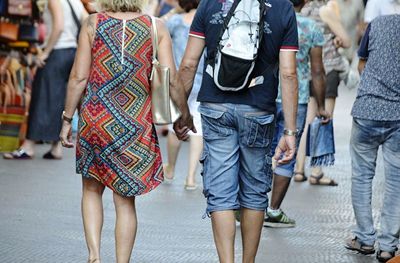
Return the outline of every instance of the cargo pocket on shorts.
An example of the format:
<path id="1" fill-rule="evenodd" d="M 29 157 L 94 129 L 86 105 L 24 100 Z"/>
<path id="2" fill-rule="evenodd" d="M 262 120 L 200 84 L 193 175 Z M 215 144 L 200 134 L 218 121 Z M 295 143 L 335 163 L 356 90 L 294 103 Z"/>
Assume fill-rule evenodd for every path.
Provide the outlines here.
<path id="1" fill-rule="evenodd" d="M 202 121 L 203 137 L 207 140 L 211 140 L 216 139 L 220 137 L 225 137 L 233 133 L 231 129 L 227 125 L 227 121 L 225 117 L 226 111 L 216 109 L 202 105 L 200 105 L 198 109 L 201 114 Z"/>
<path id="2" fill-rule="evenodd" d="M 202 154 L 200 158 L 200 162 L 202 165 L 202 169 L 201 174 L 203 181 L 203 193 L 206 198 L 208 197 L 209 189 L 209 183 L 210 185 L 208 178 L 207 178 L 203 175 L 206 174 L 209 166 L 209 157 L 208 159 L 209 153 L 205 143 Z"/>
<path id="3" fill-rule="evenodd" d="M 245 116 L 246 130 L 247 135 L 245 138 L 245 142 L 248 147 L 267 147 L 271 142 L 274 129 L 274 115 L 270 115 L 254 116 L 249 115 Z"/>

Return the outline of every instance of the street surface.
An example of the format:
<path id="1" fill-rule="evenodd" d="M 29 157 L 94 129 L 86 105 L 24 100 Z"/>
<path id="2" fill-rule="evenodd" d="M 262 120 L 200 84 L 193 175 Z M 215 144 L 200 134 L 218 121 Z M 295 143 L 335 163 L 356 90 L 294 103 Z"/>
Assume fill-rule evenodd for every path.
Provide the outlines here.
<path id="1" fill-rule="evenodd" d="M 49 146 L 38 146 L 35 160 L 28 161 L 7 161 L 0 159 L 0 262 L 5 263 L 86 262 L 87 254 L 80 214 L 81 182 L 80 176 L 74 174 L 74 150 L 66 150 L 63 161 L 47 161 L 40 158 Z M 304 263 L 323 262 L 348 263 L 352 262 L 363 263 L 376 262 L 374 257 L 363 256 L 347 251 L 343 246 L 345 239 L 351 236 L 350 228 L 354 225 L 354 220 L 350 197 L 351 173 L 349 150 L 349 141 L 351 126 L 350 110 L 355 96 L 355 91 L 342 88 L 339 93 L 335 114 L 336 166 L 325 170 L 327 174 L 339 182 L 339 187 L 313 186 L 306 183 L 293 183 L 282 208 L 291 217 L 297 220 L 297 228 L 287 229 L 263 229 L 257 262 L 286 263 Z M 213 242 L 210 219 L 202 219 L 205 209 L 205 200 L 200 189 L 193 192 L 185 191 L 183 185 L 187 168 L 188 144 L 185 142 L 178 162 L 175 181 L 170 185 L 163 185 L 150 194 L 137 198 L 137 208 L 139 220 L 138 234 L 131 262 L 146 263 L 206 263 L 219 262 Z M 115 214 L 110 190 L 106 190 L 104 198 L 105 218 L 102 240 L 102 263 L 115 262 L 113 233 Z M 382 159 L 380 155 L 374 189 L 375 197 L 373 201 L 374 213 L 377 224 L 379 208 L 382 201 L 383 177 Z M 241 262 L 241 249 L 240 232 L 237 233 L 236 254 L 237 262 Z M 166 140 L 162 137 L 161 142 L 164 155 Z"/>

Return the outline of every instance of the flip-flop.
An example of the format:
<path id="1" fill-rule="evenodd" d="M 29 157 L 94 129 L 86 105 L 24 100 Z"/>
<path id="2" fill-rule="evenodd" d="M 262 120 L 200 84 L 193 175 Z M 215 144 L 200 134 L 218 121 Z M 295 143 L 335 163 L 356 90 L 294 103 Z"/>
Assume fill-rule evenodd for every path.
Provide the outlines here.
<path id="1" fill-rule="evenodd" d="M 49 152 L 48 152 L 43 155 L 43 159 L 52 160 L 61 160 L 62 158 L 63 157 L 59 157 L 52 154 L 50 150 Z"/>
<path id="2" fill-rule="evenodd" d="M 195 184 L 196 185 L 191 185 L 185 184 L 185 190 L 190 191 L 194 191 L 199 187 Z"/>
<path id="3" fill-rule="evenodd" d="M 3 156 L 4 159 L 9 160 L 29 160 L 33 158 L 33 155 L 28 155 L 24 149 L 21 148 L 13 152 L 9 153 L 5 153 Z"/>
<path id="4" fill-rule="evenodd" d="M 331 178 L 329 182 L 321 182 L 321 180 L 324 176 L 324 173 L 321 173 L 321 174 L 317 176 L 313 175 L 310 175 L 310 179 L 312 179 L 311 178 L 315 180 L 315 182 L 313 182 L 310 180 L 310 184 L 312 185 L 329 186 L 338 186 L 338 183 L 336 182 L 332 179 Z"/>
<path id="5" fill-rule="evenodd" d="M 171 184 L 174 180 L 174 175 L 172 178 L 168 178 L 167 176 L 168 174 L 167 170 L 169 169 L 169 165 L 168 164 L 164 164 L 163 166 L 164 176 L 164 183 L 169 184 Z"/>
<path id="6" fill-rule="evenodd" d="M 308 177 L 307 179 L 307 176 L 305 176 L 304 172 L 294 172 L 294 176 L 292 177 L 294 177 L 294 181 L 297 182 L 303 182 L 307 181 Z M 299 179 L 297 179 L 296 175 L 300 175 L 302 177 Z"/>

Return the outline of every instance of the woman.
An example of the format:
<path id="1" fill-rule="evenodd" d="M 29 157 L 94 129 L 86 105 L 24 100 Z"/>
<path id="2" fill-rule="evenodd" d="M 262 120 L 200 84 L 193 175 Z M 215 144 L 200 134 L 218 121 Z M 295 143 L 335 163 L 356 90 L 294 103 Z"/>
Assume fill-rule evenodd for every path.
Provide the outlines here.
<path id="1" fill-rule="evenodd" d="M 314 18 L 324 31 L 325 44 L 323 47 L 323 60 L 326 76 L 325 108 L 332 118 L 334 111 L 336 99 L 338 95 L 338 87 L 340 83 L 340 73 L 346 69 L 344 59 L 339 53 L 339 48 L 350 48 L 351 42 L 341 22 L 340 13 L 338 4 L 335 0 L 325 1 L 314 0 L 308 3 L 302 10 L 302 14 L 309 17 Z M 317 110 L 317 104 L 315 98 L 311 97 L 308 105 L 306 125 L 302 136 L 296 161 L 296 170 L 294 180 L 300 182 L 308 180 L 304 173 L 305 159 L 305 150 L 306 138 L 308 130 L 308 125 L 313 121 L 316 116 Z M 325 176 L 321 167 L 313 167 L 309 180 L 310 184 L 315 185 L 322 185 L 335 186 L 338 184 L 333 180 Z"/>
<path id="2" fill-rule="evenodd" d="M 37 63 L 39 69 L 36 74 L 33 84 L 32 93 L 32 99 L 29 111 L 28 128 L 26 139 L 19 150 L 4 155 L 4 159 L 33 159 L 35 152 L 35 141 L 47 141 L 52 143 L 51 149 L 42 157 L 46 159 L 62 159 L 62 149 L 59 139 L 59 135 L 61 128 L 61 124 L 60 115 L 64 107 L 65 96 L 68 79 L 74 59 L 77 45 L 78 23 L 85 18 L 87 14 L 82 4 L 79 0 L 48 0 L 44 10 L 43 18 L 46 25 L 50 32 L 46 41 L 44 51 L 38 56 Z M 79 21 L 74 21 L 73 11 L 76 17 Z"/>
<path id="3" fill-rule="evenodd" d="M 192 91 L 189 97 L 188 102 L 190 110 L 193 114 L 193 118 L 197 131 L 197 133 L 190 132 L 189 169 L 185 182 L 185 189 L 190 191 L 197 189 L 196 178 L 196 172 L 203 146 L 203 142 L 201 126 L 201 118 L 200 114 L 197 110 L 199 104 L 196 100 L 201 85 L 203 68 L 203 61 L 201 61 L 197 70 Z M 185 12 L 184 14 L 174 15 L 168 20 L 166 24 L 172 37 L 175 63 L 178 68 L 184 54 L 189 35 L 189 30 L 198 6 L 200 0 L 179 0 L 179 5 Z M 168 142 L 167 146 L 168 150 L 168 164 L 165 165 L 165 176 L 166 180 L 171 180 L 174 178 L 175 166 L 181 143 L 176 136 L 171 127 L 168 136 Z"/>
<path id="4" fill-rule="evenodd" d="M 149 192 L 157 187 L 163 180 L 162 160 L 156 132 L 152 121 L 150 87 L 150 78 L 153 50 L 151 34 L 151 17 L 141 13 L 145 0 L 97 0 L 102 12 L 90 16 L 82 28 L 77 55 L 71 74 L 69 82 L 63 125 L 60 136 L 63 146 L 70 148 L 74 146 L 71 140 L 71 117 L 79 104 L 79 128 L 77 142 L 77 173 L 82 175 L 83 184 L 82 213 L 86 240 L 89 251 L 89 262 L 100 262 L 100 244 L 103 215 L 102 195 L 106 186 L 112 190 L 116 213 L 116 223 L 115 230 L 117 262 L 129 262 L 135 239 L 137 224 L 135 197 Z M 169 33 L 161 21 L 157 21 L 159 41 L 159 60 L 161 64 L 170 67 L 172 76 L 176 75 Z"/>

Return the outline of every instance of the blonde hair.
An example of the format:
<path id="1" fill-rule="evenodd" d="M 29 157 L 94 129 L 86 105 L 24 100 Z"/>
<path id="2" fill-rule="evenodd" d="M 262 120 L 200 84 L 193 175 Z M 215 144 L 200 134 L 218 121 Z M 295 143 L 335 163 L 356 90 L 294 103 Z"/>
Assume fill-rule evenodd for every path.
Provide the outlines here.
<path id="1" fill-rule="evenodd" d="M 147 0 L 96 0 L 97 7 L 98 11 L 122 12 L 142 12 L 142 11 L 145 6 L 147 2 Z"/>

